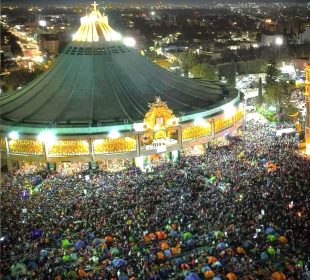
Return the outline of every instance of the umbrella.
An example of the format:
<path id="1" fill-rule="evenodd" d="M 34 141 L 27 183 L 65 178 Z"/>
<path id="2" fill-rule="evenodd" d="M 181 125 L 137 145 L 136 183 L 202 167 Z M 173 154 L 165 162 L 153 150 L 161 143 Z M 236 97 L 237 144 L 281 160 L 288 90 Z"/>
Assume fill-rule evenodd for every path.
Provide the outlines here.
<path id="1" fill-rule="evenodd" d="M 64 262 L 68 262 L 72 260 L 71 259 L 69 255 L 64 255 L 62 258 L 63 263 Z"/>
<path id="2" fill-rule="evenodd" d="M 72 253 L 70 254 L 70 258 L 72 261 L 76 261 L 78 257 L 76 253 Z"/>
<path id="3" fill-rule="evenodd" d="M 169 225 L 168 223 L 165 227 L 166 232 L 167 231 L 170 231 L 171 229 L 170 223 Z"/>
<path id="4" fill-rule="evenodd" d="M 169 248 L 169 247 L 168 243 L 164 242 L 163 243 L 162 242 L 160 246 L 161 250 L 165 251 L 163 250 L 165 250 Z"/>
<path id="5" fill-rule="evenodd" d="M 286 278 L 285 274 L 281 272 L 275 272 L 272 274 L 272 278 L 276 280 L 285 280 Z"/>
<path id="6" fill-rule="evenodd" d="M 268 234 L 274 233 L 275 230 L 271 227 L 267 227 L 269 228 L 266 228 L 265 233 Z"/>
<path id="7" fill-rule="evenodd" d="M 75 245 L 76 249 L 78 250 L 85 247 L 85 242 L 81 240 L 80 240 L 76 242 Z"/>
<path id="8" fill-rule="evenodd" d="M 224 237 L 225 236 L 223 232 L 221 231 L 215 231 L 214 234 L 215 238 L 220 239 Z"/>
<path id="9" fill-rule="evenodd" d="M 101 245 L 101 244 L 103 241 L 103 239 L 97 238 L 96 238 L 91 242 L 97 246 Z"/>
<path id="10" fill-rule="evenodd" d="M 212 277 L 216 274 L 211 270 L 208 270 L 204 272 L 204 277 L 207 279 L 214 278 Z"/>
<path id="11" fill-rule="evenodd" d="M 176 223 L 173 223 L 171 226 L 173 230 L 176 230 L 178 226 Z"/>
<path id="12" fill-rule="evenodd" d="M 185 278 L 185 280 L 200 280 L 200 277 L 195 273 L 189 273 Z"/>
<path id="13" fill-rule="evenodd" d="M 260 256 L 260 257 L 262 261 L 266 261 L 270 258 L 269 257 L 267 253 L 267 251 L 266 253 L 265 251 L 261 253 Z"/>
<path id="14" fill-rule="evenodd" d="M 128 263 L 124 260 L 120 258 L 117 258 L 112 261 L 112 265 L 115 267 L 120 267 L 128 265 L 126 264 Z"/>
<path id="15" fill-rule="evenodd" d="M 119 253 L 120 253 L 118 248 L 114 247 L 111 249 L 111 254 L 114 256 L 119 255 Z"/>
<path id="16" fill-rule="evenodd" d="M 186 243 L 189 247 L 190 246 L 194 245 L 194 240 L 192 239 L 188 239 L 187 241 L 186 239 Z"/>
<path id="17" fill-rule="evenodd" d="M 180 267 L 182 270 L 186 270 L 190 269 L 190 266 L 186 263 L 182 263 L 180 266 Z"/>
<path id="18" fill-rule="evenodd" d="M 208 259 L 208 263 L 211 264 L 215 263 L 217 260 L 217 258 L 213 256 L 208 256 L 207 259 Z"/>
<path id="19" fill-rule="evenodd" d="M 213 280 L 221 280 L 223 279 L 219 276 L 216 276 L 211 279 Z"/>
<path id="20" fill-rule="evenodd" d="M 36 262 L 32 260 L 30 260 L 27 264 L 27 269 L 30 270 L 34 270 L 38 266 Z"/>
<path id="21" fill-rule="evenodd" d="M 41 231 L 41 230 L 36 228 L 36 230 L 35 228 L 32 232 L 32 236 L 33 238 L 37 238 L 41 237 L 42 232 Z"/>
<path id="22" fill-rule="evenodd" d="M 179 253 L 180 251 L 181 250 L 175 247 L 172 247 L 171 250 L 172 254 L 175 255 Z"/>
<path id="23" fill-rule="evenodd" d="M 276 251 L 271 245 L 270 248 L 269 246 L 267 250 L 268 254 L 273 255 L 277 252 Z"/>
<path id="24" fill-rule="evenodd" d="M 99 260 L 99 258 L 98 257 L 94 255 L 94 256 L 91 257 L 90 259 L 91 259 L 93 263 L 97 263 Z"/>
<path id="25" fill-rule="evenodd" d="M 23 275 L 27 273 L 27 268 L 25 264 L 21 263 L 18 263 L 14 264 L 11 268 L 11 276 L 16 277 L 20 275 Z"/>
<path id="26" fill-rule="evenodd" d="M 237 280 L 237 277 L 235 273 L 231 272 L 227 274 L 226 277 L 230 280 Z"/>
<path id="27" fill-rule="evenodd" d="M 48 251 L 43 249 L 39 251 L 41 252 L 39 253 L 40 255 L 40 257 L 44 258 L 48 256 Z"/>
<path id="28" fill-rule="evenodd" d="M 175 237 L 178 235 L 177 230 L 176 232 L 173 228 L 170 232 L 170 236 Z"/>
<path id="29" fill-rule="evenodd" d="M 175 260 L 175 264 L 178 266 L 183 263 L 183 259 L 181 258 L 176 258 Z"/>
<path id="30" fill-rule="evenodd" d="M 110 242 L 110 244 L 113 240 L 113 237 L 111 236 L 106 236 L 105 239 L 106 242 Z"/>
<path id="31" fill-rule="evenodd" d="M 187 240 L 185 239 L 191 239 L 192 238 L 192 234 L 190 232 L 186 232 L 182 235 L 183 239 Z"/>
<path id="32" fill-rule="evenodd" d="M 147 236 L 152 240 L 156 239 L 156 235 L 153 233 L 151 233 Z"/>
<path id="33" fill-rule="evenodd" d="M 219 244 L 215 247 L 219 250 L 223 250 L 227 248 L 228 246 L 226 243 L 222 242 L 218 243 Z"/>
<path id="34" fill-rule="evenodd" d="M 211 270 L 210 266 L 206 265 L 204 265 L 201 269 L 200 271 L 203 273 L 207 272 L 205 271 L 210 271 Z"/>
<path id="35" fill-rule="evenodd" d="M 236 248 L 237 253 L 240 254 L 245 254 L 245 251 L 243 247 L 239 246 Z"/>
<path id="36" fill-rule="evenodd" d="M 303 260 L 299 260 L 296 262 L 296 266 L 303 267 L 304 265 L 304 261 Z"/>
<path id="37" fill-rule="evenodd" d="M 270 233 L 267 237 L 267 240 L 270 242 L 276 241 L 277 239 L 275 235 L 271 234 Z"/>
<path id="38" fill-rule="evenodd" d="M 244 241 L 246 242 L 243 242 L 242 246 L 247 249 L 251 249 L 255 247 L 255 246 L 252 242 L 248 241 Z"/>
<path id="39" fill-rule="evenodd" d="M 118 279 L 121 280 L 129 280 L 129 277 L 127 275 L 123 274 L 121 275 L 120 275 Z"/>
<path id="40" fill-rule="evenodd" d="M 278 239 L 280 242 L 285 244 L 288 243 L 288 239 L 284 236 L 280 236 Z"/>
<path id="41" fill-rule="evenodd" d="M 60 242 L 62 243 L 62 247 L 65 247 L 63 248 L 71 246 L 71 244 L 69 240 L 68 239 L 64 239 Z"/>
<path id="42" fill-rule="evenodd" d="M 215 261 L 217 262 L 214 262 L 211 266 L 214 268 L 221 267 L 222 265 L 219 261 Z"/>
<path id="43" fill-rule="evenodd" d="M 156 259 L 156 255 L 152 253 L 149 255 L 149 258 L 153 261 L 157 260 Z"/>
<path id="44" fill-rule="evenodd" d="M 171 250 L 167 249 L 164 251 L 165 257 L 170 258 L 172 257 L 172 253 Z"/>
<path id="45" fill-rule="evenodd" d="M 166 238 L 167 237 L 165 233 L 162 231 L 157 231 L 155 234 L 158 240 L 162 240 Z"/>
<path id="46" fill-rule="evenodd" d="M 160 251 L 158 253 L 157 251 L 157 255 L 156 253 L 158 259 L 161 260 L 163 260 L 165 257 L 164 253 Z"/>

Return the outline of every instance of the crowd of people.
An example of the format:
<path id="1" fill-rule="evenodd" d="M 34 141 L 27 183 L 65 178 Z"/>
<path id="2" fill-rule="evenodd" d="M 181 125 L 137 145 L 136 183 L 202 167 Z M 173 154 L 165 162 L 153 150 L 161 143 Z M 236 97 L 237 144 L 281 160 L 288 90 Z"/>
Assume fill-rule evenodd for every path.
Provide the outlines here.
<path id="1" fill-rule="evenodd" d="M 247 124 L 246 132 L 237 137 L 230 137 L 228 145 L 222 146 L 211 145 L 202 156 L 181 157 L 178 163 L 166 163 L 156 167 L 152 173 L 144 173 L 135 168 L 116 173 L 94 172 L 71 175 L 43 172 L 36 174 L 12 173 L 3 178 L 1 197 L 1 269 L 0 279 L 50 279 L 54 280 L 75 279 L 148 279 L 152 280 L 167 279 L 230 279 L 310 279 L 309 189 L 310 183 L 310 161 L 297 153 L 294 136 L 276 136 L 274 127 L 253 121 Z"/>

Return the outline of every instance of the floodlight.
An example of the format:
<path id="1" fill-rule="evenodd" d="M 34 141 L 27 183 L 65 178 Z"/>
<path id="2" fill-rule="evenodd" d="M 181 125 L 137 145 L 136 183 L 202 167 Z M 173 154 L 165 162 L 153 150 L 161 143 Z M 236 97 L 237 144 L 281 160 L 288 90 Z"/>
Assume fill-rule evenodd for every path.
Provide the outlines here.
<path id="1" fill-rule="evenodd" d="M 275 41 L 276 45 L 280 46 L 283 45 L 283 39 L 281 37 L 277 37 Z"/>
<path id="2" fill-rule="evenodd" d="M 123 39 L 123 41 L 126 46 L 133 47 L 136 45 L 136 42 L 134 38 L 130 37 L 127 37 Z"/>
<path id="3" fill-rule="evenodd" d="M 9 138 L 13 140 L 15 140 L 19 138 L 19 133 L 16 131 L 11 131 L 8 135 Z"/>
<path id="4" fill-rule="evenodd" d="M 225 119 L 226 119 L 230 118 L 234 116 L 236 112 L 236 110 L 235 106 L 232 105 L 232 104 L 228 104 L 223 107 L 224 113 L 224 115 Z"/>
<path id="5" fill-rule="evenodd" d="M 196 126 L 205 126 L 206 124 L 205 120 L 203 118 L 199 117 L 197 117 L 196 119 L 195 117 L 194 124 Z"/>
<path id="6" fill-rule="evenodd" d="M 38 136 L 37 139 L 42 142 L 45 143 L 51 143 L 55 141 L 56 141 L 56 137 L 54 133 L 52 131 L 46 130 L 45 131 L 41 131 Z"/>
<path id="7" fill-rule="evenodd" d="M 120 133 L 116 130 L 112 130 L 109 134 L 109 136 L 108 134 L 109 138 L 114 139 L 116 139 L 120 137 Z"/>

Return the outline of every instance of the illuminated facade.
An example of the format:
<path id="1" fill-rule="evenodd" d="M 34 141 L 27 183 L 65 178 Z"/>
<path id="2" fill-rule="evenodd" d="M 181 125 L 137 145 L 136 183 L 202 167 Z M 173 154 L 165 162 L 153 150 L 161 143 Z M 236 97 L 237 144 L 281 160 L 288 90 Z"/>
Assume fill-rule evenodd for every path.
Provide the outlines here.
<path id="1" fill-rule="evenodd" d="M 67 46 L 51 68 L 28 85 L 16 92 L 0 95 L 0 144 L 2 164 L 7 164 L 9 169 L 20 166 L 24 162 L 46 163 L 54 170 L 64 163 L 72 162 L 71 169 L 85 168 L 89 165 L 93 168 L 110 165 L 118 169 L 120 165 L 135 164 L 143 169 L 150 160 L 156 160 L 162 157 L 168 160 L 176 160 L 180 150 L 192 149 L 201 150 L 210 141 L 234 132 L 243 123 L 243 110 L 238 92 L 234 88 L 219 82 L 207 81 L 199 81 L 178 76 L 159 67 L 148 60 L 132 47 L 132 40 L 123 37 L 109 26 L 107 16 L 101 14 L 94 3 L 92 12 L 81 19 L 81 26 L 75 34 L 71 43 Z"/>
<path id="2" fill-rule="evenodd" d="M 308 64 L 305 69 L 305 93 L 306 109 L 305 128 L 305 134 L 306 150 L 306 154 L 309 155 L 310 155 L 310 64 Z"/>

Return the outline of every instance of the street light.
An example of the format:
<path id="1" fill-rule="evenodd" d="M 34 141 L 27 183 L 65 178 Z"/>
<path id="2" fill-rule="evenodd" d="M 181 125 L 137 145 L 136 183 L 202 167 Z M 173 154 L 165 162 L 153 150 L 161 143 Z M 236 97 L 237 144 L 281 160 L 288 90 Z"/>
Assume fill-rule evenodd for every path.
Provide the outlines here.
<path id="1" fill-rule="evenodd" d="M 278 47 L 278 56 L 280 59 L 280 49 L 283 44 L 283 38 L 282 37 L 278 37 L 275 39 L 275 43 Z"/>
<path id="2" fill-rule="evenodd" d="M 283 45 L 283 38 L 279 37 L 278 36 L 275 40 L 276 45 L 280 47 L 281 46 Z"/>

